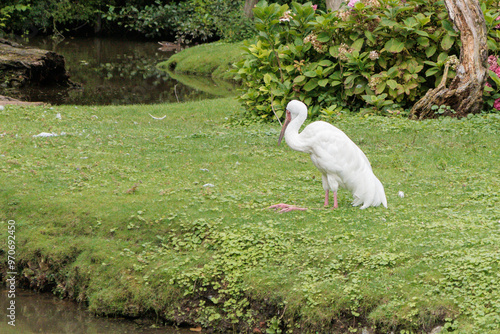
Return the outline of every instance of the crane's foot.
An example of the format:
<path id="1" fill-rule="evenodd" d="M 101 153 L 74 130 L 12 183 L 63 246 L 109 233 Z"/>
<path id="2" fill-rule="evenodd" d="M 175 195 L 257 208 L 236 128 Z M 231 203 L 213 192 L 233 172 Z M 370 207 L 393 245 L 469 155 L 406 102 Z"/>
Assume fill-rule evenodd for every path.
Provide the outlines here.
<path id="1" fill-rule="evenodd" d="M 285 203 L 281 203 L 279 204 L 273 205 L 268 207 L 268 209 L 273 209 L 278 212 L 281 213 L 293 211 L 303 211 L 307 210 L 307 208 L 303 208 L 292 205 L 284 204 Z"/>

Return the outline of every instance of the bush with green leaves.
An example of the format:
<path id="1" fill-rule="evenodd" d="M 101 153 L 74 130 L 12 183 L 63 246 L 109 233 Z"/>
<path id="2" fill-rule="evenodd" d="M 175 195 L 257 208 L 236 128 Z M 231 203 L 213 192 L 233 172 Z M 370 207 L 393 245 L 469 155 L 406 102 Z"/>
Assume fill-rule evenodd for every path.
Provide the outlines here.
<path id="1" fill-rule="evenodd" d="M 9 29 L 7 28 L 9 24 L 12 17 L 22 13 L 29 10 L 31 6 L 27 5 L 17 4 L 13 4 L 11 5 L 5 5 L 4 7 L 0 8 L 0 37 L 3 37 Z"/>
<path id="2" fill-rule="evenodd" d="M 250 20 L 243 15 L 243 2 L 236 0 L 188 0 L 176 3 L 164 3 L 160 0 L 156 0 L 153 4 L 142 7 L 130 6 L 117 7 L 109 6 L 109 11 L 103 16 L 109 21 L 118 23 L 130 31 L 138 32 L 148 37 L 162 37 L 170 35 L 182 43 L 189 43 L 193 41 L 199 41 L 203 42 L 211 40 L 223 39 L 227 41 L 239 41 L 254 36 L 254 30 Z"/>
<path id="3" fill-rule="evenodd" d="M 339 11 L 325 13 L 309 3 L 301 4 L 294 2 L 291 6 L 262 2 L 254 9 L 255 23 L 258 35 L 254 43 L 246 43 L 246 55 L 236 66 L 236 76 L 243 82 L 243 91 L 240 98 L 251 114 L 267 119 L 274 117 L 273 112 L 280 118 L 288 101 L 292 99 L 300 99 L 310 106 L 310 114 L 317 116 L 323 114 L 331 115 L 347 109 L 354 111 L 383 114 L 405 112 L 430 89 L 435 88 L 442 78 L 446 64 L 450 65 L 449 80 L 455 76 L 454 66 L 458 60 L 460 49 L 460 36 L 449 19 L 443 1 L 429 0 L 361 0 L 350 6 L 344 4 Z M 496 27 L 496 20 L 500 13 L 498 1 L 486 0 L 481 2 L 488 29 L 488 47 L 493 54 L 499 52 L 500 32 Z M 491 106 L 497 97 L 500 89 L 498 77 L 490 70 L 491 86 L 485 93 L 485 102 Z"/>
<path id="4" fill-rule="evenodd" d="M 29 30 L 39 31 L 56 35 L 61 34 L 75 33 L 82 29 L 95 27 L 100 18 L 102 11 L 106 6 L 102 0 L 75 1 L 69 0 L 2 0 L 2 4 L 0 4 L 0 18 L 2 12 L 10 10 L 10 14 L 5 21 L 4 33 L 13 34 L 23 34 L 29 32 Z M 114 2 L 108 0 L 108 4 Z"/>

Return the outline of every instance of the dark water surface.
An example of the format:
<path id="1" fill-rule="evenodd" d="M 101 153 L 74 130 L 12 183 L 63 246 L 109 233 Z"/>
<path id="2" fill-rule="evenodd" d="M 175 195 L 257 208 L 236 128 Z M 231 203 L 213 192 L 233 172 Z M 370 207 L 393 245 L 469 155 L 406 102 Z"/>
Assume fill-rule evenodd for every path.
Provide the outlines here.
<path id="1" fill-rule="evenodd" d="M 6 290 L 1 290 L 0 299 L 0 334 L 30 334 L 34 333 L 55 334 L 118 334 L 183 334 L 192 333 L 187 329 L 179 330 L 172 328 L 151 328 L 151 326 L 141 326 L 129 320 L 96 317 L 87 311 L 84 307 L 72 302 L 59 299 L 49 294 L 38 294 L 26 291 L 17 291 L 15 299 L 16 305 L 16 316 L 15 327 L 8 324 L 7 311 L 9 300 Z"/>
<path id="2" fill-rule="evenodd" d="M 149 104 L 156 103 L 193 101 L 218 97 L 217 93 L 203 91 L 192 88 L 173 79 L 165 72 L 156 68 L 157 64 L 169 58 L 174 52 L 165 52 L 159 50 L 160 45 L 156 42 L 119 39 L 113 38 L 67 38 L 57 43 L 48 37 L 30 39 L 24 45 L 53 51 L 64 56 L 71 80 L 82 85 L 82 89 L 63 89 L 51 87 L 23 89 L 21 99 L 28 101 L 41 101 L 53 104 L 104 105 Z M 203 80 L 210 81 L 209 77 Z"/>

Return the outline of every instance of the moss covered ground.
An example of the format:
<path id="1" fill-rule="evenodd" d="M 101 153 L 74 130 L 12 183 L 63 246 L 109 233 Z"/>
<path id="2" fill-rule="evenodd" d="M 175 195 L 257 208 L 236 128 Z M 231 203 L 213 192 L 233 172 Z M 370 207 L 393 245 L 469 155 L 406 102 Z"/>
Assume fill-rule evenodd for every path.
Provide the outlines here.
<path id="1" fill-rule="evenodd" d="M 260 122 L 240 127 L 230 120 L 242 107 L 232 98 L 180 104 L 93 107 L 57 106 L 6 106 L 0 113 L 0 270 L 5 281 L 7 268 L 9 221 L 15 221 L 16 263 L 20 285 L 83 302 L 96 314 L 147 317 L 171 323 L 201 326 L 204 331 L 358 333 L 369 330 L 375 333 L 427 333 L 437 326 L 460 333 L 497 333 L 500 329 L 500 219 L 499 198 L 500 180 L 499 115 L 487 114 L 460 120 L 445 118 L 419 122 L 403 119 L 343 114 L 328 120 L 346 132 L 366 153 L 376 174 L 385 186 L 389 207 L 361 210 L 350 205 L 351 195 L 345 191 L 339 192 L 339 210 L 322 209 L 321 177 L 306 155 L 276 144 L 280 125 Z M 265 209 L 270 205 L 282 202 L 304 206 L 310 210 L 281 214 Z M 44 132 L 58 135 L 49 137 L 35 136 Z"/>

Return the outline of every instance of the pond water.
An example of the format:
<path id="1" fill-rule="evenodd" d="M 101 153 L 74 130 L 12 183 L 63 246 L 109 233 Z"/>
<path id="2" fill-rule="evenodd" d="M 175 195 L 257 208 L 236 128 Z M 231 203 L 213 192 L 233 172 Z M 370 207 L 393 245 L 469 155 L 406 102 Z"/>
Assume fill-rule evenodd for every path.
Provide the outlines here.
<path id="1" fill-rule="evenodd" d="M 157 42 L 107 38 L 67 38 L 57 43 L 48 37 L 34 38 L 21 44 L 53 51 L 64 56 L 71 80 L 82 85 L 82 89 L 63 89 L 55 87 L 31 88 L 23 89 L 19 98 L 28 101 L 40 101 L 55 104 L 98 105 L 150 104 L 155 103 L 193 101 L 231 95 L 234 87 L 213 82 L 210 78 L 201 78 L 209 89 L 187 85 L 171 77 L 167 73 L 156 68 L 157 64 L 169 58 L 175 51 L 164 52 L 159 50 L 160 46 Z"/>
<path id="2" fill-rule="evenodd" d="M 87 311 L 84 307 L 72 302 L 59 299 L 49 294 L 38 294 L 26 291 L 17 291 L 15 300 L 16 302 L 16 316 L 15 327 L 8 324 L 7 311 L 8 303 L 10 299 L 7 298 L 7 290 L 2 290 L 0 296 L 0 333 L 5 334 L 30 334 L 34 333 L 55 334 L 85 334 L 89 333 L 110 334 L 183 334 L 192 333 L 189 329 L 159 328 L 152 328 L 148 325 L 139 325 L 130 320 L 96 317 Z"/>

